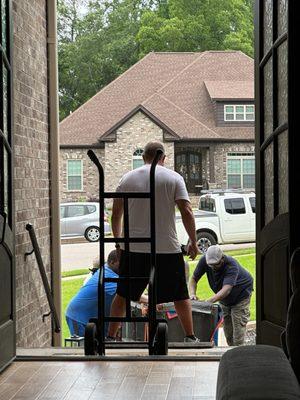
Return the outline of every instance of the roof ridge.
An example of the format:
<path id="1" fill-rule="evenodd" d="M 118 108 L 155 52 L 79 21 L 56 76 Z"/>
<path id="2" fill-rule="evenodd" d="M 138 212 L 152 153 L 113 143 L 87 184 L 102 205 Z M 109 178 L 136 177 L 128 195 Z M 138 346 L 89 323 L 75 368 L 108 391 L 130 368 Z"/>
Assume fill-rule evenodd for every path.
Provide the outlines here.
<path id="1" fill-rule="evenodd" d="M 169 51 L 154 51 L 151 53 L 158 54 L 168 55 L 171 54 L 199 54 L 203 52 L 184 52 L 176 51 L 178 52 L 174 51 L 173 52 Z"/>
<path id="2" fill-rule="evenodd" d="M 201 52 L 192 52 L 188 54 L 199 54 L 199 57 L 198 57 L 185 67 L 166 83 L 160 88 L 153 92 L 148 98 L 144 100 L 141 104 L 143 104 L 150 100 L 151 98 L 157 94 L 166 86 L 170 83 L 179 75 L 188 67 L 194 63 L 203 53 Z M 178 54 L 181 53 L 181 54 L 185 52 L 177 52 Z M 163 52 L 164 54 L 166 53 L 170 54 L 167 52 Z M 153 53 L 158 53 L 156 52 L 155 52 Z"/>
<path id="3" fill-rule="evenodd" d="M 139 106 L 138 111 L 139 109 L 142 113 L 145 109 L 148 114 L 153 116 L 158 120 L 159 120 L 161 124 L 166 126 L 169 130 L 169 132 L 173 134 L 173 135 L 179 137 L 177 138 L 182 138 L 179 135 L 164 122 L 153 112 L 149 110 L 147 106 L 142 103 Z"/>
<path id="4" fill-rule="evenodd" d="M 161 94 L 156 93 L 157 95 L 161 97 L 166 101 L 173 105 L 174 107 L 178 109 L 185 114 L 188 115 L 188 116 L 199 124 L 206 128 L 208 130 L 214 133 L 217 137 L 221 137 L 218 133 L 213 130 L 193 116 L 171 101 Z"/>
<path id="5" fill-rule="evenodd" d="M 245 56 L 251 60 L 254 61 L 254 58 L 251 57 L 245 53 L 239 50 L 238 52 Z"/>
<path id="6" fill-rule="evenodd" d="M 201 52 L 198 57 L 185 67 L 179 72 L 169 81 L 163 85 L 160 89 L 157 90 L 157 94 L 158 93 L 166 87 L 171 83 L 179 76 L 191 66 L 199 60 L 206 52 Z M 196 52 L 195 54 L 197 54 Z"/>
<path id="7" fill-rule="evenodd" d="M 134 64 L 120 75 L 116 78 L 111 81 L 110 83 L 105 86 L 89 99 L 81 105 L 73 112 L 70 114 L 59 123 L 62 124 L 70 117 L 91 101 L 96 97 L 102 93 L 109 87 L 114 83 L 124 76 L 130 71 L 133 69 L 151 55 L 155 53 L 153 52 L 149 52 L 148 54 Z"/>
<path id="8" fill-rule="evenodd" d="M 204 82 L 253 82 L 254 84 L 253 80 L 249 79 L 231 80 L 233 79 L 217 79 L 213 80 L 209 79 L 205 79 Z"/>
<path id="9" fill-rule="evenodd" d="M 206 50 L 205 53 L 241 53 L 245 54 L 239 50 Z"/>

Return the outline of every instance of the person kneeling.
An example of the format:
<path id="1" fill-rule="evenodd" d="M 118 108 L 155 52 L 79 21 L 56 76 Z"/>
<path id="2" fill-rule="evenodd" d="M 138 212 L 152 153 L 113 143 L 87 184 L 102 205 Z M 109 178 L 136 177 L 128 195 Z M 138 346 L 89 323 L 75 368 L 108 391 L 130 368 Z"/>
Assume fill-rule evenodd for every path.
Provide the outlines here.
<path id="1" fill-rule="evenodd" d="M 88 280 L 85 280 L 84 284 L 77 293 L 71 300 L 66 310 L 66 320 L 72 337 L 73 336 L 84 336 L 85 327 L 91 318 L 98 318 L 98 286 L 100 269 L 99 268 L 100 263 L 98 258 L 93 261 L 93 270 L 94 272 Z M 118 278 L 119 268 L 119 263 L 116 250 L 114 250 L 109 253 L 107 261 L 104 266 L 105 270 L 105 278 Z M 117 282 L 105 282 L 105 315 L 109 316 L 111 304 L 116 292 Z"/>

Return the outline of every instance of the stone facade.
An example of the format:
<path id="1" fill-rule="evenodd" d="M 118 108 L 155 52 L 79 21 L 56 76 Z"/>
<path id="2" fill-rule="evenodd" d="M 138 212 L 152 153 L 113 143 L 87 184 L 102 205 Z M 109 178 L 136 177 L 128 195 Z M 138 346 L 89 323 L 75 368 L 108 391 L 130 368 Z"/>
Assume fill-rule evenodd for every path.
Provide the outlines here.
<path id="1" fill-rule="evenodd" d="M 201 154 L 202 164 L 202 180 L 206 179 L 210 189 L 227 189 L 227 153 L 254 153 L 255 148 L 254 146 L 254 142 L 244 143 L 214 143 L 212 142 L 205 146 L 204 145 L 195 143 L 191 144 L 186 142 L 175 145 L 175 158 L 177 153 L 181 153 L 185 151 L 190 152 L 197 152 Z M 201 188 L 194 193 L 190 193 L 190 197 L 193 207 L 198 207 L 199 197 Z"/>
<path id="2" fill-rule="evenodd" d="M 143 148 L 150 141 L 158 141 L 163 142 L 166 153 L 166 167 L 173 169 L 174 167 L 174 144 L 171 142 L 164 142 L 163 137 L 163 130 L 146 116 L 142 113 L 138 112 L 118 129 L 116 133 L 117 139 L 115 142 L 107 142 L 105 145 L 105 163 L 106 185 L 106 190 L 110 190 L 114 191 L 123 174 L 132 170 L 133 162 L 133 154 L 136 149 Z"/>
<path id="3" fill-rule="evenodd" d="M 209 188 L 214 189 L 227 189 L 227 153 L 254 153 L 255 149 L 254 142 L 244 143 L 215 143 L 211 142 L 208 146 L 202 147 L 201 145 L 184 143 L 175 146 L 175 158 L 177 153 L 178 152 L 189 151 L 201 153 L 202 159 L 202 180 L 206 179 L 209 184 Z M 190 194 L 195 203 L 198 197 L 197 193 L 195 194 Z"/>
<path id="4" fill-rule="evenodd" d="M 215 144 L 211 146 L 211 150 L 213 155 L 214 165 L 214 179 L 209 179 L 210 188 L 220 188 L 224 189 L 227 188 L 227 153 L 254 153 L 255 147 L 254 142 L 252 143 L 225 143 Z"/>
<path id="5" fill-rule="evenodd" d="M 49 308 L 36 261 L 33 254 L 24 260 L 24 253 L 32 249 L 28 232 L 25 229 L 26 224 L 31 222 L 34 226 L 49 281 L 51 277 L 50 250 L 50 201 L 49 158 L 48 107 L 48 83 L 47 79 L 48 69 L 47 63 L 46 0 L 14 0 L 13 5 L 13 17 L 14 35 L 13 39 L 14 63 L 14 134 L 15 168 L 14 172 L 15 200 L 16 252 L 16 317 L 17 347 L 41 347 L 51 345 L 51 325 L 49 316 L 43 324 L 42 316 Z"/>
<path id="6" fill-rule="evenodd" d="M 98 192 L 99 188 L 99 181 L 98 172 L 96 168 L 87 155 L 87 149 L 61 149 L 60 154 L 60 184 L 61 202 L 82 201 L 91 201 L 99 198 Z M 67 164 L 68 160 L 82 160 L 83 174 L 83 187 L 81 191 L 67 191 Z M 92 149 L 97 155 L 104 168 L 105 166 L 104 149 Z"/>
<path id="7" fill-rule="evenodd" d="M 98 156 L 105 170 L 105 190 L 110 191 L 115 191 L 118 183 L 123 174 L 132 170 L 134 151 L 145 146 L 150 141 L 158 141 L 163 142 L 166 152 L 166 167 L 174 169 L 174 144 L 171 142 L 164 142 L 162 129 L 146 116 L 144 113 L 138 112 L 118 129 L 116 133 L 116 140 L 112 142 L 105 142 L 105 149 L 93 149 Z M 68 149 L 64 148 L 60 150 L 60 168 L 61 201 L 84 201 L 98 198 L 98 174 L 96 169 L 87 156 L 87 149 Z M 67 159 L 83 159 L 83 191 L 67 191 Z M 107 202 L 108 207 L 111 203 Z"/>
<path id="8" fill-rule="evenodd" d="M 202 180 L 207 180 L 210 188 L 227 188 L 227 154 L 231 152 L 241 153 L 246 152 L 254 152 L 254 143 L 214 143 L 212 142 L 206 145 L 201 144 L 184 142 L 176 143 L 164 141 L 162 129 L 147 116 L 143 112 L 138 112 L 116 130 L 115 140 L 105 142 L 105 149 L 94 149 L 101 161 L 105 171 L 105 190 L 110 191 L 114 191 L 119 181 L 123 174 L 131 170 L 133 166 L 133 155 L 134 151 L 145 146 L 147 142 L 156 140 L 163 142 L 166 150 L 166 166 L 171 169 L 175 169 L 175 158 L 177 153 L 192 151 L 201 155 L 202 165 Z M 98 198 L 98 174 L 95 167 L 92 164 L 86 154 L 86 149 L 64 149 L 61 149 L 61 195 L 62 201 L 88 201 Z M 83 159 L 83 191 L 67 191 L 67 159 Z M 201 188 L 199 187 L 196 193 L 190 193 L 190 195 L 193 206 L 197 207 Z M 108 207 L 111 202 L 107 202 Z"/>

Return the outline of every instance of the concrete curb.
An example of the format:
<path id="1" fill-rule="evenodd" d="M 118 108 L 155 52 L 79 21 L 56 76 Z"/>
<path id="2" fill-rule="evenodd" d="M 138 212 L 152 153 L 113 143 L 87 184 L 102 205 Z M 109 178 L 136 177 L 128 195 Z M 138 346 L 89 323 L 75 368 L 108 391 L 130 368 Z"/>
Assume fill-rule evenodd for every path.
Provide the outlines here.
<path id="1" fill-rule="evenodd" d="M 86 237 L 77 236 L 75 237 L 62 237 L 61 240 L 61 245 L 68 244 L 85 243 L 90 243 L 84 238 Z"/>
<path id="2" fill-rule="evenodd" d="M 61 245 L 68 244 L 86 243 L 99 243 L 97 242 L 90 242 L 83 236 L 75 236 L 73 237 L 61 237 Z M 108 235 L 105 237 L 112 237 L 112 235 Z"/>

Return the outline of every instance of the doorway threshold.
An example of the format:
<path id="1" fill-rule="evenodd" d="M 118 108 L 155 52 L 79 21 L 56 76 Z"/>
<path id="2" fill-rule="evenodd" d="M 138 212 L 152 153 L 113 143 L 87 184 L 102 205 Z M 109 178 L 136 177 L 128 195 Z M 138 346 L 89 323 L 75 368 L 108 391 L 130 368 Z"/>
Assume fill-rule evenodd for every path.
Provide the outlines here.
<path id="1" fill-rule="evenodd" d="M 148 356 L 148 349 L 107 349 L 105 356 L 85 356 L 83 347 L 52 347 L 50 348 L 17 348 L 17 354 L 16 361 L 32 361 L 36 360 L 43 361 L 155 361 L 219 361 L 225 352 L 231 348 L 229 347 L 218 347 L 202 349 L 192 348 L 169 348 L 168 356 Z"/>

